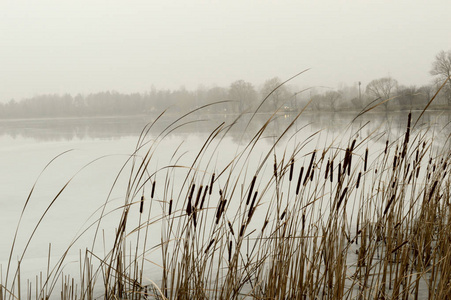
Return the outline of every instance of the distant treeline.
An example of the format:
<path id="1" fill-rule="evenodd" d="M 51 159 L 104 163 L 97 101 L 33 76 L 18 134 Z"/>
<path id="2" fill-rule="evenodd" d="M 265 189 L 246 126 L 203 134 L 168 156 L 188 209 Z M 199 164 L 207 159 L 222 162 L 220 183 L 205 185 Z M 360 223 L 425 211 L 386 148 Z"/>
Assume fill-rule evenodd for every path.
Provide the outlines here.
<path id="1" fill-rule="evenodd" d="M 321 88 L 299 89 L 285 84 L 274 90 L 282 82 L 278 77 L 267 80 L 259 89 L 252 84 L 243 80 L 234 81 L 229 87 L 214 87 L 208 88 L 202 87 L 191 91 L 184 88 L 173 90 L 159 90 L 152 88 L 149 92 L 141 93 L 124 94 L 112 91 L 102 92 L 85 95 L 55 94 L 41 95 L 19 101 L 11 100 L 6 103 L 0 103 L 0 118 L 43 118 L 68 117 L 113 116 L 118 115 L 123 116 L 145 114 L 162 111 L 169 108 L 171 112 L 184 112 L 210 103 L 227 100 L 227 102 L 207 107 L 203 112 L 214 113 L 238 113 L 255 110 L 266 97 L 265 103 L 258 110 L 262 112 L 272 112 L 278 109 L 282 111 L 297 111 L 313 100 L 308 107 L 309 110 L 326 111 L 339 111 L 360 110 L 371 103 L 383 102 L 377 109 L 384 110 L 423 109 L 438 89 L 441 83 L 426 85 L 419 87 L 413 86 L 407 87 L 398 84 L 396 80 L 389 77 L 373 80 L 363 88 L 359 82 L 351 86 L 344 86 L 336 90 Z M 431 107 L 435 107 L 440 109 L 449 108 L 451 104 L 451 91 L 447 85 L 434 101 Z"/>

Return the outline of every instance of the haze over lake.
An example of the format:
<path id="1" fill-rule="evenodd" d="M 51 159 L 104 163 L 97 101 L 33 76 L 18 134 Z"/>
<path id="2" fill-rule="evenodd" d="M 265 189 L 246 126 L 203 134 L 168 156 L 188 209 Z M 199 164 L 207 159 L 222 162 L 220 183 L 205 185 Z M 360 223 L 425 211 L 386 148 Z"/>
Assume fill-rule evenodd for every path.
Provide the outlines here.
<path id="1" fill-rule="evenodd" d="M 0 194 L 2 208 L 0 218 L 4 227 L 0 238 L 4 241 L 12 241 L 14 231 L 23 206 L 35 182 L 39 177 L 21 225 L 16 251 L 22 249 L 34 226 L 45 209 L 67 182 L 72 181 L 51 208 L 33 239 L 25 260 L 30 262 L 23 266 L 35 272 L 41 269 L 48 256 L 48 244 L 52 243 L 52 254 L 57 258 L 80 230 L 96 220 L 92 216 L 104 203 L 121 168 L 134 151 L 141 131 L 147 123 L 155 120 L 156 115 L 127 118 L 102 118 L 2 121 L 0 135 L 1 163 L 0 180 L 3 184 Z M 353 121 L 355 114 L 306 113 L 298 119 L 290 133 L 278 147 L 278 155 L 293 148 L 294 143 L 310 140 L 300 154 L 305 157 L 314 149 L 328 145 L 332 140 L 345 141 L 351 136 L 357 137 L 357 141 L 362 141 L 374 151 L 385 146 L 385 141 L 397 138 L 406 130 L 407 112 L 389 114 L 381 113 L 367 114 Z M 150 170 L 155 170 L 171 163 L 171 157 L 177 149 L 187 152 L 176 164 L 188 165 L 214 128 L 223 122 L 232 123 L 237 115 L 205 115 L 199 114 L 191 117 L 187 123 L 167 135 L 158 147 Z M 260 114 L 255 117 L 247 131 L 243 131 L 250 117 L 246 115 L 232 128 L 220 145 L 221 151 L 213 160 L 219 170 L 222 163 L 229 160 L 271 115 Z M 451 119 L 451 113 L 428 112 L 422 118 L 418 126 L 425 122 L 432 125 L 430 134 L 438 145 L 444 145 L 451 128 L 446 126 Z M 277 114 L 268 127 L 257 149 L 263 155 L 294 118 L 295 114 Z M 122 205 L 127 183 L 128 166 L 121 176 L 110 198 L 109 209 L 113 209 Z M 164 116 L 152 128 L 149 139 L 154 140 L 174 120 L 176 116 Z M 112 236 L 118 220 L 114 213 L 101 224 L 103 229 Z M 8 260 L 11 242 L 1 244 L 0 253 L 2 265 Z M 81 248 L 89 246 L 93 232 L 92 228 L 76 245 Z M 57 157 L 45 170 L 47 163 Z M 420 116 L 418 111 L 413 118 Z M 370 135 L 370 140 L 364 140 Z"/>

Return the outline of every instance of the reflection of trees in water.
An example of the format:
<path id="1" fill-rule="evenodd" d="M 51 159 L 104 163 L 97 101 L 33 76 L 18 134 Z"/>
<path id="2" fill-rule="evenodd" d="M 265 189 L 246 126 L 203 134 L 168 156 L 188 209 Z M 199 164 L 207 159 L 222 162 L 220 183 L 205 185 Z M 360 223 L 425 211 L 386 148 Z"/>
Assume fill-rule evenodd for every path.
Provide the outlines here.
<path id="1" fill-rule="evenodd" d="M 139 136 L 145 125 L 155 119 L 156 115 L 152 117 L 107 118 L 59 119 L 0 121 L 0 135 L 7 135 L 14 138 L 18 137 L 31 138 L 40 141 L 69 141 L 75 139 L 110 139 L 128 136 Z M 308 132 L 326 131 L 330 134 L 335 135 L 349 131 L 353 133 L 363 126 L 362 135 L 368 135 L 376 129 L 378 133 L 383 133 L 384 140 L 398 138 L 406 131 L 408 112 L 383 113 L 367 113 L 357 118 L 355 113 L 303 113 L 294 124 L 292 128 L 293 133 L 305 126 L 301 134 Z M 212 114 L 195 114 L 181 120 L 178 124 L 186 124 L 174 130 L 173 135 L 194 134 L 209 134 L 217 126 L 223 122 L 227 125 L 234 124 L 226 134 L 236 142 L 248 141 L 261 129 L 271 116 L 270 114 L 242 115 L 238 119 L 238 115 Z M 430 125 L 434 128 L 437 139 L 447 139 L 450 132 L 451 113 L 431 111 L 424 114 L 418 123 L 417 128 Z M 295 114 L 279 114 L 272 117 L 265 130 L 263 137 L 270 143 L 274 142 L 279 135 L 286 129 L 296 116 Z M 172 115 L 162 116 L 152 129 L 151 134 L 156 135 L 162 132 L 177 117 Z M 422 112 L 412 112 L 413 124 Z"/>

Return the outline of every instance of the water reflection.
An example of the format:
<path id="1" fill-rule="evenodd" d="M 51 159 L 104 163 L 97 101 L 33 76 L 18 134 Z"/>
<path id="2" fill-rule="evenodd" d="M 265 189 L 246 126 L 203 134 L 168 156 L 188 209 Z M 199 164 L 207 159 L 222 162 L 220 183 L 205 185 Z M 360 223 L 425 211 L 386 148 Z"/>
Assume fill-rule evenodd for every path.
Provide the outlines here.
<path id="1" fill-rule="evenodd" d="M 0 120 L 0 137 L 7 136 L 14 139 L 19 138 L 33 139 L 39 142 L 80 140 L 87 139 L 114 139 L 123 137 L 138 136 L 146 124 L 155 120 L 159 116 L 152 116 L 95 118 L 67 119 Z M 393 113 L 367 113 L 356 118 L 356 113 L 304 113 L 295 122 L 292 128 L 296 130 L 306 126 L 311 132 L 324 131 L 334 134 L 339 134 L 346 130 L 356 131 L 361 127 L 366 136 L 376 130 L 385 134 L 387 139 L 397 138 L 404 131 L 407 124 L 408 112 L 395 112 Z M 183 135 L 189 133 L 208 133 L 223 122 L 227 125 L 234 123 L 227 134 L 237 143 L 241 141 L 249 141 L 267 121 L 271 118 L 265 131 L 265 137 L 274 138 L 281 134 L 297 115 L 293 114 L 281 114 L 273 116 L 267 114 L 245 115 L 240 116 L 234 115 L 227 115 L 195 114 L 183 119 L 179 124 L 184 124 L 173 131 L 174 135 Z M 424 114 L 419 121 L 416 127 L 430 125 L 434 128 L 439 129 L 438 133 L 442 138 L 446 139 L 450 132 L 448 124 L 451 120 L 450 112 L 432 111 Z M 164 116 L 151 128 L 154 134 L 160 133 L 178 117 L 174 116 Z M 412 120 L 415 122 L 422 112 L 412 112 Z M 238 122 L 234 122 L 238 117 Z"/>

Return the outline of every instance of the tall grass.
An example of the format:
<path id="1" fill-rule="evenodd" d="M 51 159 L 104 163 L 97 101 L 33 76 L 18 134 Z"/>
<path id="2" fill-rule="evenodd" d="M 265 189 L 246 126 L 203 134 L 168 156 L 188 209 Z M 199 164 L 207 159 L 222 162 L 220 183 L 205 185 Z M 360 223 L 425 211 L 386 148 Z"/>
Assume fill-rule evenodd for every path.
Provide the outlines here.
<path id="1" fill-rule="evenodd" d="M 26 249 L 16 265 L 11 260 L 2 279 L 0 299 L 53 299 L 231 299 L 244 298 L 267 299 L 424 299 L 448 299 L 451 295 L 451 270 L 450 157 L 449 143 L 437 148 L 431 127 L 422 127 L 409 115 L 402 135 L 386 142 L 384 147 L 376 149 L 374 141 L 383 137 L 376 131 L 364 137 L 362 127 L 346 140 L 336 140 L 310 147 L 316 133 L 305 135 L 303 128 L 297 130 L 295 125 L 302 111 L 274 137 L 271 147 L 264 153 L 257 152 L 258 146 L 265 141 L 272 121 L 277 117 L 277 111 L 247 139 L 251 116 L 242 137 L 242 146 L 225 162 L 219 159 L 229 133 L 243 116 L 230 124 L 221 124 L 213 129 L 188 164 L 183 162 L 184 155 L 179 148 L 166 150 L 173 153 L 170 163 L 156 169 L 154 163 L 157 149 L 169 134 L 190 123 L 189 117 L 194 111 L 177 119 L 161 132 L 152 133 L 153 126 L 164 114 L 144 128 L 137 142 L 135 150 L 118 173 L 130 172 L 122 205 L 115 209 L 121 211 L 111 246 L 104 254 L 94 251 L 96 244 L 102 243 L 101 224 L 104 217 L 110 213 L 104 204 L 100 217 L 74 240 L 89 231 L 95 232 L 92 244 L 79 254 L 79 274 L 63 274 L 63 265 L 73 242 L 55 265 L 50 263 L 50 248 L 48 268 L 31 281 L 21 277 L 20 268 Z M 49 207 L 58 199 L 59 193 Z"/>

